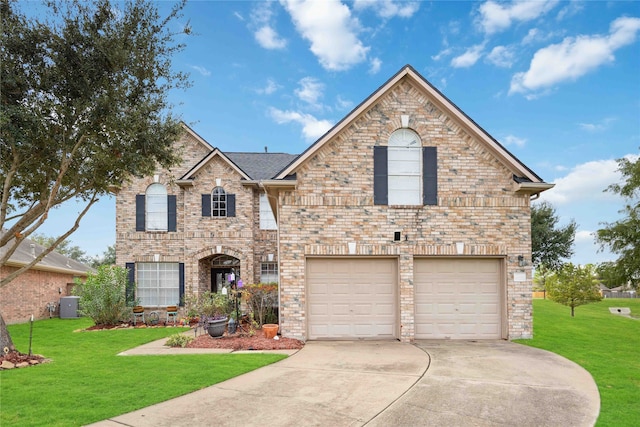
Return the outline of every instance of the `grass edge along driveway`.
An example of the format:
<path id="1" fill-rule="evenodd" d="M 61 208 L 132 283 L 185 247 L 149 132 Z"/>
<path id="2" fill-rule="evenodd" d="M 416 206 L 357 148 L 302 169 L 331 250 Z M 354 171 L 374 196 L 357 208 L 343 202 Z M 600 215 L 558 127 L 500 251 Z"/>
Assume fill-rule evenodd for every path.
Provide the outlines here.
<path id="1" fill-rule="evenodd" d="M 51 319 L 34 322 L 32 352 L 49 357 L 53 361 L 39 366 L 0 372 L 0 426 L 59 426 L 84 425 L 119 415 L 201 389 L 283 359 L 284 355 L 257 353 L 252 354 L 176 355 L 128 357 L 116 356 L 123 351 L 186 330 L 185 328 L 162 328 L 80 331 L 92 325 L 91 319 Z M 29 346 L 29 323 L 8 326 L 17 350 L 27 354 Z"/>
<path id="2" fill-rule="evenodd" d="M 534 300 L 534 338 L 530 340 L 517 340 L 518 343 L 554 352 L 580 365 L 590 373 L 597 384 L 601 400 L 600 414 L 596 426 L 640 426 L 640 299 L 635 299 L 605 299 L 600 302 L 577 307 L 573 319 L 570 315 L 570 308 L 547 300 Z M 611 314 L 608 307 L 630 307 L 632 312 L 637 318 L 633 319 Z"/>

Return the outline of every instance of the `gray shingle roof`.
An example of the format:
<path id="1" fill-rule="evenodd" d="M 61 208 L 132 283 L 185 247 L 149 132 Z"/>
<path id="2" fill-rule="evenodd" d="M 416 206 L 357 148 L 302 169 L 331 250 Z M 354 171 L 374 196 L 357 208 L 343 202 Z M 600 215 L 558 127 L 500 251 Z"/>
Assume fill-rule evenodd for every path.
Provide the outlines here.
<path id="1" fill-rule="evenodd" d="M 222 152 L 226 156 L 248 175 L 255 180 L 262 180 L 272 178 L 299 156 L 283 153 L 252 153 L 230 152 Z"/>
<path id="2" fill-rule="evenodd" d="M 92 268 L 65 256 L 57 252 L 53 251 L 47 255 L 37 264 L 33 268 L 37 270 L 48 270 L 67 271 L 71 274 L 84 273 L 94 271 Z M 29 239 L 24 239 L 20 244 L 16 251 L 12 254 L 7 263 L 9 265 L 13 265 L 22 266 L 30 263 L 33 259 L 44 251 L 46 248 Z M 14 241 L 13 239 L 9 241 L 8 245 L 12 245 Z M 4 246 L 0 251 L 5 251 Z M 0 233 L 5 234 L 4 229 Z"/>

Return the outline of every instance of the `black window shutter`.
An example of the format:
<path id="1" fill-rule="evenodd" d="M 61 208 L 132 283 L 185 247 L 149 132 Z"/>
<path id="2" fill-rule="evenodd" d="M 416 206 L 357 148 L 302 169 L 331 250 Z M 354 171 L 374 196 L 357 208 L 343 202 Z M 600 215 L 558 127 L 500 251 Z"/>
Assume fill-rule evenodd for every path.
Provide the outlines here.
<path id="1" fill-rule="evenodd" d="M 185 287 L 185 278 L 184 263 L 179 263 L 179 303 L 180 307 L 185 305 L 184 301 Z"/>
<path id="2" fill-rule="evenodd" d="M 381 146 L 376 146 L 373 153 L 374 159 L 374 205 L 388 205 L 388 158 L 387 147 Z"/>
<path id="3" fill-rule="evenodd" d="M 210 217 L 211 215 L 211 194 L 202 194 L 202 217 L 206 216 Z"/>
<path id="4" fill-rule="evenodd" d="M 126 263 L 125 266 L 128 270 L 128 281 L 126 286 L 125 295 L 126 301 L 128 305 L 133 305 L 135 302 L 135 263 Z"/>
<path id="5" fill-rule="evenodd" d="M 423 147 L 423 205 L 437 205 L 437 147 Z"/>
<path id="6" fill-rule="evenodd" d="M 227 216 L 230 217 L 235 217 L 236 215 L 236 203 L 235 194 L 227 194 Z"/>
<path id="7" fill-rule="evenodd" d="M 145 231 L 145 194 L 137 194 L 136 197 L 136 231 Z"/>
<path id="8" fill-rule="evenodd" d="M 168 232 L 175 232 L 177 228 L 177 206 L 176 195 L 167 195 L 168 217 Z"/>

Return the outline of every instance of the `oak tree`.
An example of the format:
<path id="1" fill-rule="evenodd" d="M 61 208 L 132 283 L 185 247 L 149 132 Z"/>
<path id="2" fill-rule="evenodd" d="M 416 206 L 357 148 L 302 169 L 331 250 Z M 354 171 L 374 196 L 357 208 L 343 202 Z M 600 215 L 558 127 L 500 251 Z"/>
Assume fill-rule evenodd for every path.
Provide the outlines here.
<path id="1" fill-rule="evenodd" d="M 618 160 L 619 171 L 623 174 L 624 183 L 613 184 L 606 190 L 620 195 L 625 198 L 626 202 L 625 208 L 620 212 L 624 217 L 612 223 L 605 223 L 603 228 L 598 230 L 596 238 L 603 249 L 607 247 L 614 253 L 619 255 L 616 261 L 616 269 L 621 275 L 625 282 L 629 282 L 637 289 L 640 285 L 640 155 L 633 158 L 623 158 Z"/>
<path id="2" fill-rule="evenodd" d="M 174 32 L 185 2 L 177 3 L 162 17 L 155 3 L 145 0 L 48 1 L 43 5 L 44 11 L 36 16 L 23 12 L 33 3 L 8 0 L 0 0 L 1 37 L 0 42 L 0 218 L 0 267 L 6 263 L 23 240 L 33 234 L 46 220 L 51 210 L 68 201 L 80 201 L 83 207 L 71 227 L 60 234 L 51 245 L 30 263 L 0 278 L 0 286 L 4 286 L 37 263 L 78 228 L 81 219 L 99 198 L 132 177 L 152 174 L 158 165 L 168 168 L 177 163 L 180 155 L 171 149 L 183 129 L 180 120 L 171 112 L 170 91 L 189 86 L 189 76 L 173 68 L 172 57 L 183 48 L 176 35 L 190 32 L 188 27 Z M 5 339 L 6 328 L 2 328 L 0 339 Z"/>

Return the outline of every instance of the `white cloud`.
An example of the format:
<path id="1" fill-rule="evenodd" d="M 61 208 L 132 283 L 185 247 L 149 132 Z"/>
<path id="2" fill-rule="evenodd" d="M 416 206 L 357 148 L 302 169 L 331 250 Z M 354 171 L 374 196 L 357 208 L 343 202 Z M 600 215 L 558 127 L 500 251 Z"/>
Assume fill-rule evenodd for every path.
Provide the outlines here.
<path id="1" fill-rule="evenodd" d="M 520 148 L 524 147 L 526 143 L 527 139 L 517 137 L 513 135 L 508 135 L 503 139 L 506 146 L 507 145 L 514 145 Z"/>
<path id="2" fill-rule="evenodd" d="M 509 68 L 512 66 L 514 58 L 514 53 L 512 49 L 508 47 L 502 46 L 495 46 L 487 56 L 487 60 L 491 63 L 495 65 L 500 67 Z"/>
<path id="3" fill-rule="evenodd" d="M 195 65 L 193 65 L 190 67 L 197 71 L 203 76 L 207 77 L 211 75 L 211 72 L 204 67 Z"/>
<path id="4" fill-rule="evenodd" d="M 370 65 L 369 74 L 377 74 L 380 70 L 382 63 L 382 61 L 377 57 L 370 60 Z"/>
<path id="5" fill-rule="evenodd" d="M 251 23 L 249 26 L 254 29 L 254 36 L 256 40 L 263 48 L 276 50 L 285 48 L 287 44 L 287 40 L 279 36 L 272 23 L 273 18 L 272 3 L 270 2 L 261 2 L 251 11 Z"/>
<path id="6" fill-rule="evenodd" d="M 244 17 L 238 12 L 236 10 L 233 14 L 237 19 L 241 21 L 245 21 Z"/>
<path id="7" fill-rule="evenodd" d="M 474 65 L 480 58 L 482 54 L 482 50 L 484 49 L 484 44 L 476 45 L 468 48 L 466 52 L 456 57 L 451 60 L 451 66 L 458 68 L 466 68 Z"/>
<path id="8" fill-rule="evenodd" d="M 442 57 L 447 56 L 448 56 L 452 53 L 452 49 L 451 48 L 447 48 L 441 51 L 437 54 L 430 57 L 435 61 L 439 61 Z"/>
<path id="9" fill-rule="evenodd" d="M 270 95 L 271 94 L 278 90 L 281 87 L 272 79 L 268 79 L 266 84 L 265 87 L 257 89 L 256 92 L 260 94 Z"/>
<path id="10" fill-rule="evenodd" d="M 311 142 L 317 139 L 326 133 L 333 125 L 332 123 L 326 120 L 319 120 L 311 115 L 294 111 L 285 111 L 270 107 L 269 114 L 278 124 L 284 124 L 292 122 L 302 125 L 302 132 L 303 136 L 307 142 Z"/>
<path id="11" fill-rule="evenodd" d="M 353 102 L 348 100 L 343 99 L 339 94 L 336 101 L 336 105 L 339 110 L 347 110 L 352 108 L 353 106 Z"/>
<path id="12" fill-rule="evenodd" d="M 612 184 L 620 181 L 621 177 L 618 171 L 618 165 L 616 161 L 612 159 L 610 160 L 603 160 L 593 161 L 578 165 L 571 170 L 566 176 L 554 180 L 555 187 L 541 194 L 541 199 L 560 205 L 587 200 L 617 200 L 618 197 L 609 192 L 603 192 L 607 187 Z"/>
<path id="13" fill-rule="evenodd" d="M 278 36 L 275 30 L 269 26 L 265 25 L 258 29 L 254 34 L 256 40 L 263 48 L 276 50 L 285 48 L 287 44 L 286 40 Z"/>
<path id="14" fill-rule="evenodd" d="M 385 19 L 389 19 L 397 16 L 403 18 L 409 18 L 415 14 L 419 10 L 420 4 L 419 2 L 398 1 L 390 0 L 355 0 L 354 5 L 354 10 L 363 10 L 369 8 L 373 9 L 378 16 Z"/>
<path id="15" fill-rule="evenodd" d="M 316 79 L 312 77 L 303 77 L 299 82 L 300 87 L 294 91 L 295 95 L 301 100 L 310 104 L 315 104 L 323 95 L 324 85 Z"/>
<path id="16" fill-rule="evenodd" d="M 297 30 L 311 45 L 310 50 L 318 59 L 321 65 L 327 70 L 338 71 L 346 70 L 365 60 L 370 47 L 364 46 L 357 36 L 360 25 L 357 19 L 353 17 L 349 8 L 337 0 L 316 1 L 312 0 L 280 0 L 282 4 L 291 16 Z"/>
<path id="17" fill-rule="evenodd" d="M 575 237 L 574 241 L 577 243 L 588 242 L 593 242 L 594 240 L 594 236 L 595 232 L 593 231 L 583 230 L 579 230 L 575 232 Z"/>
<path id="18" fill-rule="evenodd" d="M 604 119 L 597 123 L 579 123 L 580 128 L 586 131 L 591 132 L 599 132 L 608 129 L 610 124 L 617 119 L 610 117 Z"/>
<path id="19" fill-rule="evenodd" d="M 513 22 L 526 22 L 537 18 L 545 14 L 555 7 L 559 0 L 535 1 L 519 1 L 508 3 L 499 3 L 489 0 L 479 7 L 479 15 L 476 19 L 476 22 L 486 34 L 491 34 L 505 30 L 511 26 Z"/>
<path id="20" fill-rule="evenodd" d="M 558 83 L 568 80 L 574 80 L 602 65 L 614 61 L 614 51 L 635 41 L 637 32 L 640 28 L 640 18 L 632 18 L 622 17 L 613 21 L 610 27 L 610 33 L 606 35 L 567 37 L 561 43 L 548 46 L 537 51 L 534 55 L 528 71 L 516 73 L 512 78 L 509 93 L 518 93 L 529 94 L 536 91 L 548 89 Z"/>

